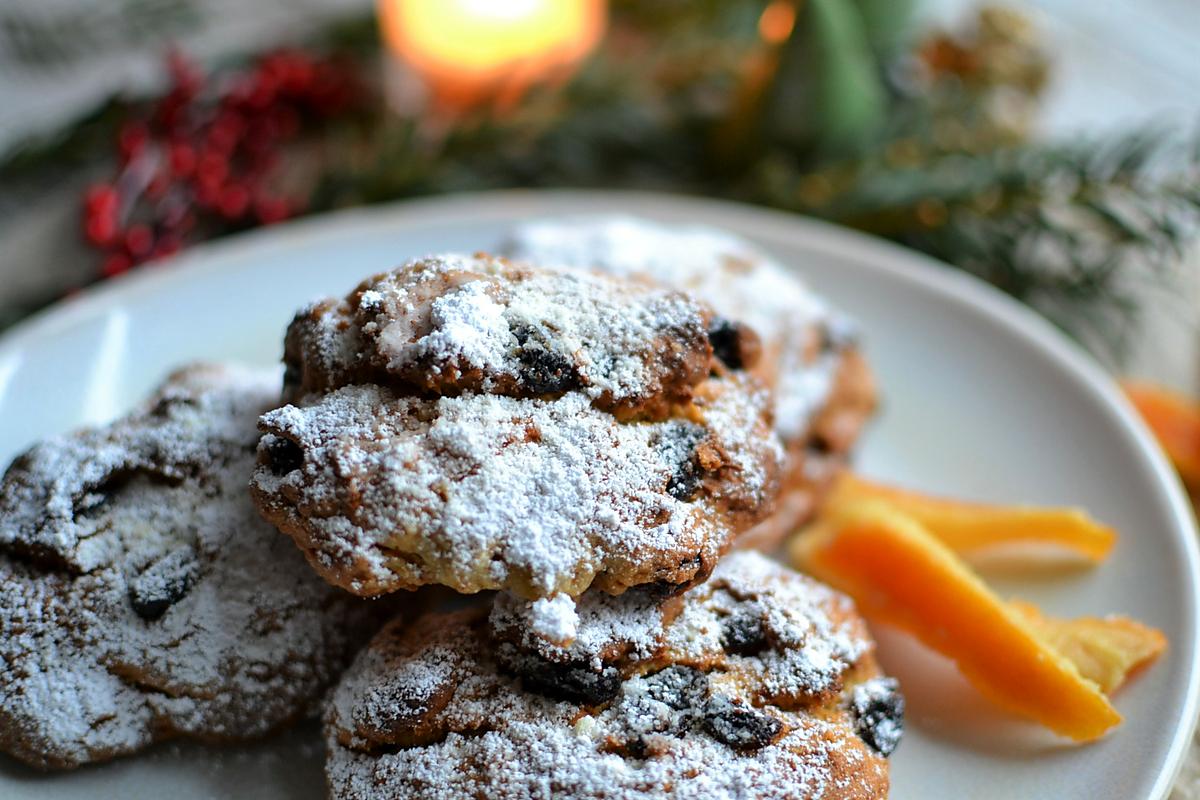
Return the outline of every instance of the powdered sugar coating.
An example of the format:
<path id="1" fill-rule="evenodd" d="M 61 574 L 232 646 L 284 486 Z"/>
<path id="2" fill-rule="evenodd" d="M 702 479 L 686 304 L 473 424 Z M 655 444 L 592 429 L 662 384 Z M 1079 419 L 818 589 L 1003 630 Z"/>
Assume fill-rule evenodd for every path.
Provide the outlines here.
<path id="1" fill-rule="evenodd" d="M 803 281 L 751 244 L 728 232 L 697 225 L 667 225 L 629 216 L 584 216 L 533 220 L 513 229 L 500 249 L 513 258 L 546 265 L 561 265 L 600 271 L 618 276 L 646 278 L 685 290 L 709 304 L 722 316 L 747 324 L 761 337 L 765 351 L 758 370 L 776 390 L 776 425 L 785 442 L 803 436 L 830 393 L 839 361 L 838 354 L 855 339 L 854 325 L 810 291 Z"/>
<path id="2" fill-rule="evenodd" d="M 835 689 L 815 683 L 807 693 L 778 701 L 772 688 L 761 682 L 766 670 L 745 667 L 756 656 L 713 652 L 705 662 L 692 661 L 683 653 L 664 652 L 621 677 L 607 699 L 585 704 L 543 696 L 495 662 L 487 622 L 479 610 L 426 617 L 407 629 L 398 624 L 385 629 L 358 658 L 332 696 L 326 715 L 329 784 L 334 800 L 366 800 L 373 797 L 445 799 L 482 796 L 514 798 L 635 798 L 654 797 L 881 798 L 887 795 L 887 762 L 858 736 L 850 707 L 859 683 L 878 674 L 865 629 L 846 599 L 755 554 L 736 554 L 723 561 L 714 580 L 730 593 L 765 580 L 747 606 L 716 603 L 702 585 L 683 595 L 680 620 L 710 618 L 720 625 L 724 615 L 763 611 L 787 615 L 779 624 L 794 635 L 767 648 L 855 653 L 842 663 Z"/>
<path id="3" fill-rule="evenodd" d="M 568 643 L 576 639 L 580 622 L 575 600 L 568 595 L 560 593 L 528 603 L 528 615 L 529 631 L 537 636 L 555 642 Z"/>
<path id="4" fill-rule="evenodd" d="M 741 537 L 739 545 L 770 550 L 814 513 L 832 479 L 842 467 L 875 405 L 875 388 L 870 371 L 856 346 L 856 325 L 811 292 L 797 275 L 751 244 L 728 232 L 696 225 L 669 225 L 633 217 L 600 215 L 532 220 L 513 229 L 501 249 L 514 258 L 600 271 L 613 275 L 653 280 L 687 290 L 711 305 L 721 317 L 750 325 L 761 339 L 761 355 L 750 369 L 773 390 L 775 427 L 788 451 L 776 513 Z M 723 356 L 720 337 L 723 322 L 719 318 L 709 332 L 719 354 Z M 728 336 L 738 328 L 735 323 L 724 328 Z"/>
<path id="5" fill-rule="evenodd" d="M 781 447 L 771 431 L 765 392 L 747 377 L 733 373 L 698 384 L 693 401 L 660 422 L 623 423 L 593 406 L 588 395 L 574 390 L 551 400 L 475 394 L 434 398 L 399 396 L 380 386 L 348 386 L 312 400 L 306 407 L 286 406 L 263 416 L 260 461 L 250 488 L 266 518 L 296 539 L 322 576 L 354 592 L 368 596 L 435 582 L 466 593 L 503 587 L 534 599 L 560 592 L 576 596 L 592 585 L 613 593 L 647 582 L 683 585 L 706 576 L 735 535 L 768 512 L 775 493 Z"/>
<path id="6" fill-rule="evenodd" d="M 621 675 L 629 675 L 655 663 L 685 664 L 703 669 L 720 662 L 726 671 L 754 683 L 769 701 L 789 708 L 823 694 L 841 690 L 840 679 L 847 669 L 871 650 L 870 639 L 845 596 L 798 575 L 750 550 L 732 553 L 719 564 L 708 581 L 677 598 L 665 598 L 650 591 L 632 590 L 616 598 L 587 593 L 577 601 L 578 622 L 574 638 L 563 643 L 541 633 L 535 623 L 535 605 L 504 594 L 496 599 L 490 617 L 490 633 L 498 642 L 497 657 L 510 669 L 536 682 L 558 682 L 558 692 L 580 699 L 593 699 Z"/>
<path id="7" fill-rule="evenodd" d="M 570 637 L 558 636 L 539 623 L 537 601 L 531 602 L 507 593 L 498 594 L 493 604 L 489 620 L 491 637 L 514 648 L 508 659 L 530 656 L 529 670 L 537 670 L 540 662 L 587 664 L 597 672 L 616 657 L 630 657 L 640 660 L 649 659 L 660 652 L 664 642 L 664 630 L 667 619 L 663 606 L 673 602 L 675 598 L 663 598 L 660 592 L 635 587 L 620 595 L 589 592 L 576 599 L 572 611 L 574 622 Z"/>
<path id="8" fill-rule="evenodd" d="M 0 493 L 0 748 L 39 767 L 65 768 L 138 750 L 153 742 L 177 736 L 221 740 L 257 737 L 307 713 L 359 644 L 373 631 L 380 608 L 329 587 L 313 574 L 290 541 L 259 519 L 244 487 L 253 465 L 257 418 L 277 394 L 277 373 L 195 366 L 173 376 L 142 410 L 107 427 L 49 439 L 19 458 L 7 472 Z"/>
<path id="9" fill-rule="evenodd" d="M 856 614 L 849 598 L 820 583 L 797 574 L 755 552 L 745 551 L 731 555 L 715 570 L 711 580 L 688 593 L 682 612 L 665 631 L 666 650 L 672 662 L 702 665 L 716 659 L 725 661 L 728 672 L 755 686 L 761 700 L 791 708 L 843 690 L 842 679 L 851 666 L 873 651 L 873 644 L 862 620 Z"/>
<path id="10" fill-rule="evenodd" d="M 466 391 L 537 398 L 579 389 L 601 408 L 628 417 L 662 416 L 670 403 L 687 400 L 691 387 L 707 375 L 712 350 L 706 335 L 712 312 L 682 292 L 580 271 L 544 270 L 480 254 L 474 257 L 450 254 L 413 260 L 395 270 L 369 278 L 342 301 L 324 300 L 299 312 L 289 329 L 284 353 L 289 369 L 285 390 L 289 400 L 355 383 L 386 385 L 402 393 L 424 392 L 451 396 Z"/>

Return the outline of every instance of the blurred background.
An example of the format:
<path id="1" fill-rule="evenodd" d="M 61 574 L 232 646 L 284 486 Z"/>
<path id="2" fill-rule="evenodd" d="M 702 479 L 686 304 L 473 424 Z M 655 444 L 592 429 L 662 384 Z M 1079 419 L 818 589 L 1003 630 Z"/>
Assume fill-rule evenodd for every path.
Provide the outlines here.
<path id="1" fill-rule="evenodd" d="M 1118 375 L 1152 380 L 1185 395 L 1200 394 L 1200 5 L 1193 0 L 1045 0 L 988 5 L 961 0 L 322 0 L 0 0 L 0 328 L 92 284 L 135 270 L 154 269 L 202 241 L 327 210 L 438 193 L 541 186 L 640 188 L 720 197 L 797 212 L 878 234 L 972 272 L 1044 313 Z M 1194 401 L 1172 396 L 1186 408 L 1168 421 L 1200 425 Z"/>

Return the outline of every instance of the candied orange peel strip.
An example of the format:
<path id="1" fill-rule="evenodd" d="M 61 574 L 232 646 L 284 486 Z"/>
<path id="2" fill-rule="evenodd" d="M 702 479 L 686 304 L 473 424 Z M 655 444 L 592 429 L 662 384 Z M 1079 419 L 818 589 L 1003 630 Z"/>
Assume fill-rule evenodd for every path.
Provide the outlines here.
<path id="1" fill-rule="evenodd" d="M 1024 616 L 993 593 L 955 553 L 918 522 L 883 502 L 875 501 L 837 507 L 793 541 L 791 554 L 794 564 L 852 596 L 866 615 L 911 633 L 927 645 L 955 661 L 963 676 L 999 705 L 1079 742 L 1097 740 L 1122 720 L 1097 684 L 1082 676 L 1074 664 L 1046 643 Z"/>
<path id="2" fill-rule="evenodd" d="M 1047 644 L 1072 661 L 1083 676 L 1098 684 L 1106 694 L 1110 694 L 1122 685 L 1131 674 L 1155 661 L 1167 647 L 1167 641 L 1162 632 L 1124 616 L 1090 617 L 1062 619 L 1046 616 L 1035 605 L 1022 601 L 1010 601 L 1010 606 L 1023 617 Z"/>
<path id="3" fill-rule="evenodd" d="M 1083 509 L 1068 507 L 1007 506 L 944 499 L 873 482 L 846 472 L 837 482 L 828 501 L 828 507 L 834 509 L 873 500 L 882 500 L 920 523 L 955 553 L 968 557 L 997 546 L 1018 544 L 1048 545 L 1068 551 L 1094 563 L 1102 561 L 1111 551 L 1117 539 L 1116 531 L 1092 519 Z"/>
<path id="4" fill-rule="evenodd" d="M 1200 403 L 1160 386 L 1142 382 L 1122 382 L 1122 388 L 1157 439 L 1185 483 L 1192 492 L 1200 494 Z"/>

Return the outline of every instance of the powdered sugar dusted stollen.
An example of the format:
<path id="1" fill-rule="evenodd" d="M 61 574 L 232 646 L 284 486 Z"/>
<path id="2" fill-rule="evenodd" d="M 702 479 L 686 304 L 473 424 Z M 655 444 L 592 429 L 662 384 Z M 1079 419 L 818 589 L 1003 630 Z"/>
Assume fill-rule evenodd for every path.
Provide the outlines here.
<path id="1" fill-rule="evenodd" d="M 222 741 L 260 736 L 310 712 L 319 697 L 374 629 L 382 608 L 328 586 L 313 574 L 291 542 L 258 518 L 245 486 L 253 467 L 257 417 L 278 397 L 278 373 L 199 365 L 174 374 L 143 409 L 107 427 L 48 439 L 18 458 L 5 473 L 0 496 L 0 749 L 41 768 L 67 768 L 136 751 L 154 742 L 179 736 Z"/>
<path id="2" fill-rule="evenodd" d="M 479 394 L 434 398 L 403 396 L 374 385 L 348 386 L 263 416 L 259 465 L 251 489 L 262 514 L 295 539 L 325 579 L 366 596 L 435 583 L 463 592 L 503 588 L 533 599 L 561 592 L 575 597 L 591 586 L 612 593 L 649 582 L 673 592 L 705 577 L 736 535 L 771 510 L 782 451 L 771 429 L 766 392 L 745 374 L 724 371 L 694 386 L 692 399 L 659 421 L 622 422 L 594 406 L 589 395 L 576 390 L 548 400 Z"/>
<path id="3" fill-rule="evenodd" d="M 724 558 L 707 582 L 678 597 L 665 598 L 647 590 L 633 590 L 615 598 L 588 593 L 572 608 L 553 609 L 554 599 L 529 602 L 504 594 L 497 596 L 490 615 L 490 629 L 499 662 L 547 695 L 594 704 L 609 699 L 624 678 L 662 664 L 684 663 L 706 670 L 719 663 L 726 671 L 757 670 L 748 679 L 775 702 L 791 705 L 829 691 L 840 691 L 839 676 L 869 648 L 869 639 L 846 598 L 753 552 L 740 550 Z"/>
<path id="4" fill-rule="evenodd" d="M 416 259 L 395 270 L 368 278 L 343 300 L 325 299 L 300 311 L 290 326 L 285 341 L 285 396 L 291 400 L 353 384 L 386 385 L 401 394 L 453 395 L 474 392 L 521 397 L 555 396 L 574 389 L 586 393 L 598 407 L 626 419 L 663 417 L 673 403 L 686 402 L 694 385 L 707 376 L 712 352 L 707 335 L 713 313 L 705 306 L 679 291 L 577 271 L 550 271 L 481 254 L 475 257 L 448 255 Z"/>
<path id="5" fill-rule="evenodd" d="M 887 755 L 895 748 L 902 728 L 903 702 L 895 681 L 880 675 L 864 625 L 848 599 L 758 555 L 730 555 L 709 583 L 687 592 L 657 654 L 622 672 L 605 698 L 582 701 L 543 692 L 496 662 L 484 611 L 427 616 L 410 627 L 389 625 L 359 657 L 335 690 L 326 713 L 329 785 L 334 800 L 365 800 L 376 797 L 444 800 L 485 796 L 528 799 L 573 798 L 884 798 L 888 787 Z M 589 625 L 581 611 L 579 634 Z"/>
<path id="6" fill-rule="evenodd" d="M 742 538 L 744 542 L 771 547 L 813 511 L 817 501 L 848 454 L 875 405 L 875 391 L 870 371 L 856 346 L 857 332 L 853 323 L 821 300 L 794 274 L 749 243 L 727 232 L 696 225 L 671 226 L 626 216 L 583 216 L 531 221 L 515 228 L 500 249 L 512 257 L 546 265 L 564 265 L 628 277 L 647 278 L 688 291 L 713 307 L 720 316 L 710 325 L 710 337 L 717 355 L 734 367 L 742 365 L 746 348 L 741 333 L 746 325 L 757 333 L 763 356 L 745 364 L 774 390 L 776 427 L 788 449 L 790 466 L 785 472 L 778 513 Z"/>

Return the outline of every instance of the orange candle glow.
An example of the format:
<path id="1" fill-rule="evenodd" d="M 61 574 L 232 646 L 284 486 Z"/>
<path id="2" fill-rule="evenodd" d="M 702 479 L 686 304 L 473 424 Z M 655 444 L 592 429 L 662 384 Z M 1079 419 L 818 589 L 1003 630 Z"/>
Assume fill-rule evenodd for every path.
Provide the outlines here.
<path id="1" fill-rule="evenodd" d="M 790 35 L 795 25 L 796 7 L 791 0 L 774 0 L 764 10 L 760 17 L 758 26 L 760 34 L 763 40 L 770 44 L 777 45 L 783 43 Z"/>
<path id="2" fill-rule="evenodd" d="M 534 83 L 562 78 L 593 49 L 604 31 L 606 16 L 605 0 L 379 0 L 379 18 L 383 38 L 391 53 L 411 68 L 422 80 L 438 105 L 458 108 L 490 102 L 500 105 L 512 102 Z"/>

